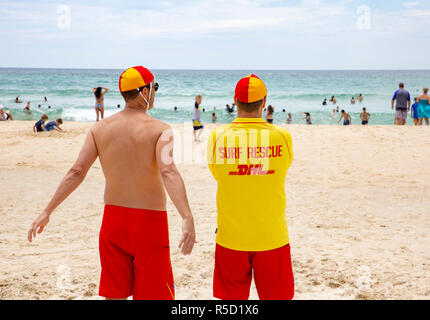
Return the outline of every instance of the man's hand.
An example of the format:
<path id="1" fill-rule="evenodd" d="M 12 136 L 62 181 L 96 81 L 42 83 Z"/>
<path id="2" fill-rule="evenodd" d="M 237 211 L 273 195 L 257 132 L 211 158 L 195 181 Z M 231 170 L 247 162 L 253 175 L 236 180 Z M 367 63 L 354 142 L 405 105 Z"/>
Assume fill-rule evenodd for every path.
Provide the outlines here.
<path id="1" fill-rule="evenodd" d="M 196 236 L 195 232 L 194 221 L 192 217 L 188 218 L 183 219 L 182 226 L 182 238 L 179 244 L 179 248 L 181 249 L 181 253 L 184 255 L 190 255 L 196 242 Z"/>
<path id="2" fill-rule="evenodd" d="M 28 240 L 31 244 L 33 238 L 35 238 L 37 233 L 40 234 L 41 234 L 46 226 L 49 222 L 49 216 L 47 213 L 43 213 L 39 215 L 39 216 L 33 223 L 28 233 Z"/>

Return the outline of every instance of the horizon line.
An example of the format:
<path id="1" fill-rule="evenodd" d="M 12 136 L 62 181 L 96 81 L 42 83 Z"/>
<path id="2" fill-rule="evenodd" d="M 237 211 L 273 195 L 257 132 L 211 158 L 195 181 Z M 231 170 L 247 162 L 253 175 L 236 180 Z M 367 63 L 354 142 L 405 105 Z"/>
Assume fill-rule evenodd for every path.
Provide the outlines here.
<path id="1" fill-rule="evenodd" d="M 252 71 L 250 70 L 259 71 L 430 71 L 430 69 L 391 69 L 387 68 L 377 69 L 378 68 L 372 69 L 262 69 L 258 68 L 254 69 L 250 68 L 232 69 L 207 69 L 203 68 L 203 69 L 194 68 L 190 69 L 184 68 L 151 68 L 152 70 L 163 71 Z M 3 69 L 23 69 L 46 70 L 116 70 L 125 70 L 122 68 L 99 68 L 101 67 L 93 68 L 84 68 L 78 67 L 74 68 L 66 67 L 4 67 L 0 66 L 0 70 Z"/>

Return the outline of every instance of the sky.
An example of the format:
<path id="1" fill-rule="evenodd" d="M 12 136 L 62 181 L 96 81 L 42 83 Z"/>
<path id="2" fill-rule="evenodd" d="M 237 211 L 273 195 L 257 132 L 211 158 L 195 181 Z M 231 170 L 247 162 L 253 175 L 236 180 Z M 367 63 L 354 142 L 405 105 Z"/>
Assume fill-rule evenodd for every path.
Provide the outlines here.
<path id="1" fill-rule="evenodd" d="M 63 68 L 115 68 L 122 69 L 136 64 L 156 69 L 312 70 L 373 69 L 430 69 L 430 0 L 368 0 L 364 1 L 354 0 L 202 0 L 120 1 L 106 0 L 32 1 L 22 0 L 16 1 L 0 0 L 0 67 Z"/>

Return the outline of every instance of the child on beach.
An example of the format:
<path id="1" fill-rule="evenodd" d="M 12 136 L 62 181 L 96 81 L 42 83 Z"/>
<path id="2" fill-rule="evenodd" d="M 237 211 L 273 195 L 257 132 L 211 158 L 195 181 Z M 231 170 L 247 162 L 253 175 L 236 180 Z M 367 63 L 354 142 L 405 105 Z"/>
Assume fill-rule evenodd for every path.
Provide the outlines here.
<path id="1" fill-rule="evenodd" d="M 415 102 L 412 106 L 411 114 L 411 118 L 413 119 L 415 126 L 419 125 L 418 106 L 419 108 L 418 97 L 414 98 L 414 102 Z"/>
<path id="2" fill-rule="evenodd" d="M 46 131 L 45 124 L 48 119 L 48 116 L 45 114 L 43 114 L 40 120 L 34 124 L 36 125 L 33 126 L 33 130 L 36 134 L 38 132 L 42 132 Z"/>
<path id="3" fill-rule="evenodd" d="M 46 124 L 45 127 L 46 131 L 55 131 L 53 130 L 60 132 L 60 133 L 64 133 L 64 132 L 60 126 L 61 125 L 63 124 L 63 120 L 60 118 L 55 121 L 52 121 Z"/>

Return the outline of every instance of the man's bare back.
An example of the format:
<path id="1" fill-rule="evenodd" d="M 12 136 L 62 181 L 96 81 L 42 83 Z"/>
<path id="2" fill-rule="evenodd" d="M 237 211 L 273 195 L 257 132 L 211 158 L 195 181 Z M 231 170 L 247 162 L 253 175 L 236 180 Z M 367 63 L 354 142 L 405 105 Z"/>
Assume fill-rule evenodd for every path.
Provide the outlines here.
<path id="1" fill-rule="evenodd" d="M 105 196 L 105 204 L 141 209 L 166 211 L 166 195 L 156 157 L 156 146 L 160 137 L 169 126 L 157 120 L 138 110 L 125 110 L 95 125 L 92 130 L 102 168 L 106 179 Z"/>

